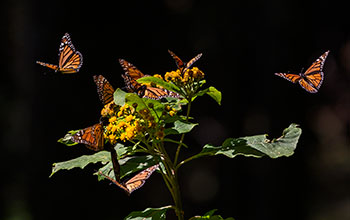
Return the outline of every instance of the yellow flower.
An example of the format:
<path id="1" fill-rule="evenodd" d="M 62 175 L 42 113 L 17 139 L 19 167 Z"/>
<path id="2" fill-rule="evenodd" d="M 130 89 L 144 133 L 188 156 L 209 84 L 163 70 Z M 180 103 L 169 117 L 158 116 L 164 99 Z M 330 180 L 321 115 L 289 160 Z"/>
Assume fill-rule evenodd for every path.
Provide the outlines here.
<path id="1" fill-rule="evenodd" d="M 132 115 L 128 115 L 125 119 L 126 122 L 129 122 L 133 120 L 134 118 L 134 116 Z"/>
<path id="2" fill-rule="evenodd" d="M 163 79 L 161 75 L 159 74 L 154 74 L 153 76 L 157 78 Z"/>
<path id="3" fill-rule="evenodd" d="M 167 82 L 172 81 L 174 82 L 182 80 L 181 79 L 181 74 L 180 70 L 175 70 L 177 71 L 166 72 L 165 77 L 164 77 Z"/>
<path id="4" fill-rule="evenodd" d="M 169 110 L 169 115 L 172 116 L 174 116 L 176 113 L 176 111 L 171 110 L 170 112 Z"/>
<path id="5" fill-rule="evenodd" d="M 127 127 L 125 131 L 127 139 L 130 140 L 134 137 L 135 133 L 135 127 L 134 126 L 130 126 L 128 127 Z"/>
<path id="6" fill-rule="evenodd" d="M 110 118 L 109 121 L 111 123 L 117 120 L 118 119 L 114 116 Z"/>
<path id="7" fill-rule="evenodd" d="M 126 133 L 122 133 L 120 136 L 120 140 L 124 141 L 125 142 L 126 135 L 124 134 Z"/>

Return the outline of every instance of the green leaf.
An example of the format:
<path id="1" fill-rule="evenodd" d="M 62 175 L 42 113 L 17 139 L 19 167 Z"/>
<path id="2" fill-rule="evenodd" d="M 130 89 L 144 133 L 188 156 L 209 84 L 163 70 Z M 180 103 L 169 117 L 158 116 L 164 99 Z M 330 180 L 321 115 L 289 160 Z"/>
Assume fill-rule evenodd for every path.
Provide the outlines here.
<path id="1" fill-rule="evenodd" d="M 210 86 L 212 87 L 207 88 L 203 90 L 198 91 L 194 97 L 193 96 L 192 101 L 198 96 L 202 96 L 206 94 L 213 98 L 220 106 L 221 104 L 222 95 L 221 92 L 214 87 Z"/>
<path id="2" fill-rule="evenodd" d="M 194 127 L 198 125 L 197 123 L 193 123 L 185 122 L 178 120 L 174 122 L 174 126 L 171 128 L 165 129 L 165 133 L 166 135 L 171 134 L 178 134 L 187 133 L 191 131 Z"/>
<path id="3" fill-rule="evenodd" d="M 221 92 L 214 87 L 210 86 L 212 87 L 209 87 L 207 94 L 213 98 L 220 106 L 221 104 L 222 95 Z"/>
<path id="4" fill-rule="evenodd" d="M 200 153 L 192 157 L 192 160 L 203 156 L 224 155 L 230 158 L 233 158 L 238 155 L 241 155 L 259 158 L 264 156 L 268 156 L 271 158 L 277 158 L 283 156 L 290 156 L 293 154 L 297 144 L 302 131 L 296 124 L 292 124 L 284 130 L 282 136 L 279 138 L 270 140 L 266 138 L 268 135 L 259 135 L 247 137 L 235 138 L 230 138 L 224 141 L 223 145 L 217 147 L 209 144 L 205 145 Z"/>
<path id="5" fill-rule="evenodd" d="M 217 210 L 218 209 L 214 209 L 201 216 L 195 216 L 189 219 L 190 220 L 234 220 L 234 218 L 230 217 L 225 219 L 223 218 L 219 215 L 213 215 Z"/>
<path id="6" fill-rule="evenodd" d="M 124 220 L 165 220 L 166 218 L 166 214 L 167 210 L 171 208 L 170 206 L 164 206 L 166 207 L 156 208 L 148 208 L 143 211 L 135 211 L 130 213 Z"/>
<path id="7" fill-rule="evenodd" d="M 153 83 L 162 87 L 165 89 L 178 93 L 182 93 L 181 92 L 180 88 L 173 84 L 174 83 L 167 82 L 162 79 L 156 77 L 150 76 L 146 76 L 144 77 L 140 78 L 136 81 L 138 82 L 141 83 Z"/>
<path id="8" fill-rule="evenodd" d="M 125 100 L 128 105 L 132 106 L 136 103 L 137 104 L 136 111 L 138 111 L 142 109 L 149 109 L 152 116 L 157 120 L 161 116 L 163 111 L 164 111 L 164 106 L 161 102 L 160 100 L 156 100 L 145 98 L 140 98 L 137 94 L 131 93 L 127 93 L 125 97 Z M 150 106 L 149 108 L 150 104 L 154 106 L 151 109 Z"/>
<path id="9" fill-rule="evenodd" d="M 73 131 L 68 131 L 68 132 L 64 137 L 59 139 L 57 142 L 64 144 L 68 146 L 71 146 L 79 144 L 75 142 L 74 142 L 71 140 L 72 136 L 78 132 L 80 130 L 71 130 Z"/>
<path id="10" fill-rule="evenodd" d="M 100 162 L 104 163 L 110 161 L 110 153 L 106 151 L 101 151 L 91 155 L 84 155 L 74 159 L 67 161 L 55 163 L 53 164 L 51 176 L 60 170 L 69 170 L 75 168 L 79 168 L 84 169 L 88 164 L 92 163 L 96 163 Z"/>
<path id="11" fill-rule="evenodd" d="M 117 88 L 116 92 L 115 90 L 113 97 L 114 95 L 114 103 L 119 106 L 123 106 L 125 103 L 125 97 L 127 93 L 122 90 L 118 88 Z"/>

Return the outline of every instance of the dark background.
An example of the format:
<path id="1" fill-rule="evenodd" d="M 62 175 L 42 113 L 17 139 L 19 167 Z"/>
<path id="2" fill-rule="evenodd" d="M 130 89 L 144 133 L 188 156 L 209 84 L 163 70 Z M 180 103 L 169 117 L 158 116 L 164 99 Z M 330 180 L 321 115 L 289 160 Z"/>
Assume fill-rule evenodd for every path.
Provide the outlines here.
<path id="1" fill-rule="evenodd" d="M 221 156 L 194 161 L 184 166 L 179 175 L 186 218 L 204 213 L 215 208 L 225 218 L 231 216 L 238 220 L 271 219 L 301 219 L 314 220 L 350 218 L 349 174 L 350 92 L 350 23 L 348 6 L 329 1 L 193 1 L 86 1 L 82 2 L 62 1 L 7 1 L 1 3 L 1 27 L 3 60 L 1 86 L 1 194 L 0 219 L 122 219 L 132 211 L 168 205 L 172 202 L 159 174 L 154 174 L 142 188 L 128 197 L 120 189 L 105 182 L 98 182 L 92 174 L 97 167 L 92 165 L 83 170 L 60 171 L 49 179 L 52 163 L 68 160 L 91 152 L 82 146 L 69 147 L 55 142 L 69 130 L 87 127 L 98 121 L 101 108 L 92 75 L 103 74 L 116 88 L 123 86 L 118 58 L 125 58 L 147 74 L 163 74 L 176 68 L 166 49 L 171 49 L 186 62 L 200 52 L 204 54 L 196 64 L 206 75 L 207 84 L 217 87 L 223 94 L 222 106 L 218 106 L 209 96 L 198 99 L 191 114 L 200 125 L 185 140 L 192 147 L 182 151 L 184 157 L 196 154 L 206 142 L 219 145 L 227 138 L 268 133 L 270 138 L 277 137 L 292 122 L 300 124 L 303 133 L 293 157 L 276 159 L 257 159 L 241 157 L 230 159 Z M 275 72 L 300 72 L 301 68 L 306 68 L 326 50 L 331 50 L 324 67 L 325 78 L 319 93 L 311 94 L 296 85 L 274 75 Z M 37 60 L 56 64 L 59 42 L 65 32 L 70 33 L 74 46 L 83 54 L 84 63 L 79 73 L 70 75 L 58 74 L 36 64 Z M 169 213 L 169 219 L 174 219 L 173 213 Z"/>

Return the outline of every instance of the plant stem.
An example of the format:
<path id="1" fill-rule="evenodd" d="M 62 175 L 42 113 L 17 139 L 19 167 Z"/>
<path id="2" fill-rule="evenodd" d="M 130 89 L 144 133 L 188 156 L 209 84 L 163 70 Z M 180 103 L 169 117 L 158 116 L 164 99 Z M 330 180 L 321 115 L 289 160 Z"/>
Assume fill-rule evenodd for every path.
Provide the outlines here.
<path id="1" fill-rule="evenodd" d="M 185 133 L 183 133 L 179 142 L 175 156 L 174 163 L 176 165 L 178 161 L 178 159 L 182 145 L 183 139 L 184 141 Z M 189 117 L 190 113 L 192 96 L 190 96 L 186 99 L 188 100 L 188 104 L 186 118 L 186 123 L 189 119 Z"/>
<path id="2" fill-rule="evenodd" d="M 175 167 L 167 153 L 164 148 L 163 144 L 157 144 L 156 147 L 162 154 L 162 162 L 165 168 L 166 172 L 166 174 L 162 173 L 162 175 L 167 187 L 171 194 L 174 202 L 175 204 L 175 212 L 178 218 L 178 220 L 184 220 L 184 213 L 182 209 L 181 195 L 177 177 L 177 174 L 175 170 Z"/>

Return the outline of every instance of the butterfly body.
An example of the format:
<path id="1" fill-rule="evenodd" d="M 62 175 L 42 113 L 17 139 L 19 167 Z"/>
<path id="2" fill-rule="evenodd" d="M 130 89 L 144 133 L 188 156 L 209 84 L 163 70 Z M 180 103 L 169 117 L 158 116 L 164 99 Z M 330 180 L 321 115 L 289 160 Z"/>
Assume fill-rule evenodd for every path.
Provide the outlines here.
<path id="1" fill-rule="evenodd" d="M 153 87 L 145 85 L 139 84 L 136 80 L 143 77 L 147 76 L 149 75 L 145 75 L 138 69 L 132 64 L 123 59 L 119 59 L 119 61 L 125 73 L 122 76 L 126 85 L 128 92 L 132 92 L 137 94 L 141 97 L 146 98 L 158 100 L 162 98 L 169 97 L 179 97 L 179 95 L 173 92 L 163 89 L 157 87 Z"/>
<path id="2" fill-rule="evenodd" d="M 36 61 L 37 64 L 47 67 L 54 70 L 56 72 L 60 72 L 64 74 L 66 74 L 75 73 L 79 71 L 83 63 L 83 58 L 81 53 L 75 49 L 75 48 L 71 41 L 70 37 L 68 33 L 67 33 L 62 37 L 59 49 L 58 58 L 59 56 L 59 61 L 58 65 L 51 64 L 39 61 Z"/>
<path id="3" fill-rule="evenodd" d="M 303 72 L 298 74 L 284 73 L 276 73 L 274 74 L 294 83 L 299 83 L 300 86 L 307 91 L 311 93 L 315 93 L 319 90 L 324 78 L 323 66 L 326 59 L 328 55 L 329 51 L 327 51 L 323 54 L 314 62 L 312 64 L 303 74 Z"/>

